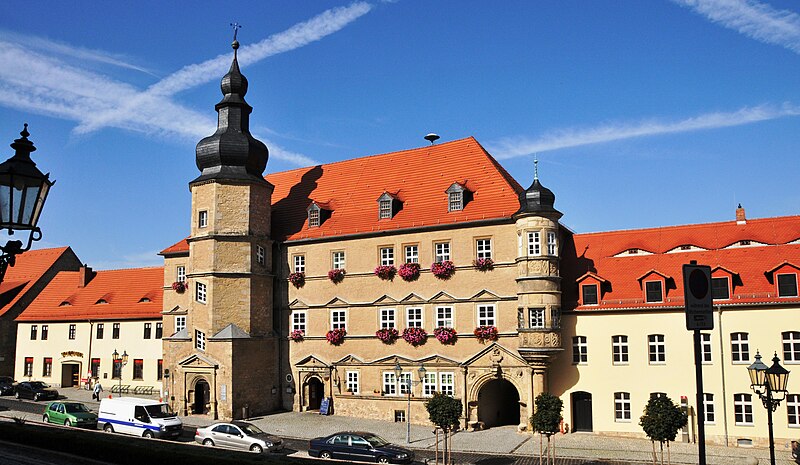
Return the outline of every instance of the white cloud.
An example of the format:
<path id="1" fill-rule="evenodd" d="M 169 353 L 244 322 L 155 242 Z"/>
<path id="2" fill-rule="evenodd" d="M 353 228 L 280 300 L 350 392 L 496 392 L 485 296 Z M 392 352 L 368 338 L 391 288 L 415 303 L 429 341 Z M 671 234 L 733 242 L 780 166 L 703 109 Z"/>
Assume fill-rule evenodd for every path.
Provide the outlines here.
<path id="1" fill-rule="evenodd" d="M 687 7 L 715 22 L 725 27 L 739 32 L 749 37 L 762 42 L 782 46 L 800 55 L 800 15 L 794 12 L 786 10 L 777 10 L 766 4 L 751 0 L 672 0 L 677 4 Z"/>
<path id="2" fill-rule="evenodd" d="M 743 125 L 761 121 L 800 115 L 800 107 L 786 102 L 781 106 L 762 105 L 755 107 L 746 107 L 732 113 L 710 113 L 674 122 L 666 122 L 653 120 L 603 125 L 592 128 L 570 128 L 553 131 L 534 139 L 524 137 L 503 139 L 495 143 L 487 144 L 491 152 L 500 159 L 508 158 L 574 147 L 634 138 L 728 127 Z"/>

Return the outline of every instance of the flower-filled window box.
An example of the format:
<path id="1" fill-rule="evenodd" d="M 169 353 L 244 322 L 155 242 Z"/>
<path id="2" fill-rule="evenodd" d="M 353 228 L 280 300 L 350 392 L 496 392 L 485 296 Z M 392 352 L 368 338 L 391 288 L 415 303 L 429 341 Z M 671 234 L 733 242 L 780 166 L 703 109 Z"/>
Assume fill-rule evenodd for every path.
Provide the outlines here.
<path id="1" fill-rule="evenodd" d="M 328 272 L 328 276 L 329 280 L 335 284 L 342 282 L 346 274 L 346 270 L 344 269 L 335 268 Z"/>
<path id="2" fill-rule="evenodd" d="M 172 283 L 172 289 L 176 291 L 177 293 L 181 294 L 185 292 L 187 287 L 185 282 L 181 281 L 177 281 Z"/>
<path id="3" fill-rule="evenodd" d="M 479 258 L 475 260 L 474 259 L 473 264 L 476 269 L 483 272 L 491 271 L 494 266 L 494 261 L 490 258 Z"/>
<path id="4" fill-rule="evenodd" d="M 385 280 L 392 280 L 396 274 L 397 270 L 393 265 L 382 265 L 375 268 L 374 272 L 380 279 Z"/>
<path id="5" fill-rule="evenodd" d="M 456 343 L 457 337 L 457 332 L 453 328 L 447 327 L 437 327 L 434 331 L 434 335 L 442 344 L 451 345 Z"/>
<path id="6" fill-rule="evenodd" d="M 420 272 L 420 267 L 419 263 L 406 263 L 400 266 L 398 273 L 403 280 L 409 282 L 414 281 L 419 278 Z"/>
<path id="7" fill-rule="evenodd" d="M 425 344 L 427 340 L 428 335 L 426 331 L 422 328 L 416 327 L 405 328 L 401 337 L 407 342 L 413 346 L 417 346 Z"/>
<path id="8" fill-rule="evenodd" d="M 496 341 L 498 338 L 498 331 L 496 327 L 492 325 L 485 326 L 477 326 L 473 332 L 480 342 L 484 343 L 487 341 Z"/>
<path id="9" fill-rule="evenodd" d="M 383 343 L 388 344 L 392 344 L 396 341 L 399 336 L 397 329 L 393 328 L 383 328 L 376 331 L 376 335 Z"/>
<path id="10" fill-rule="evenodd" d="M 337 346 L 343 343 L 346 335 L 347 334 L 346 329 L 342 328 L 339 328 L 328 331 L 326 334 L 326 340 L 331 344 Z"/>
<path id="11" fill-rule="evenodd" d="M 455 267 L 452 261 L 448 260 L 440 262 L 436 262 L 431 265 L 431 271 L 438 279 L 446 280 L 452 277 L 455 272 Z"/>
<path id="12" fill-rule="evenodd" d="M 293 284 L 296 288 L 300 288 L 304 286 L 305 282 L 305 274 L 302 272 L 294 272 L 289 274 L 288 278 L 289 282 Z"/>
<path id="13" fill-rule="evenodd" d="M 298 342 L 302 341 L 304 338 L 304 331 L 299 329 L 291 331 L 291 332 L 289 336 L 292 341 Z"/>

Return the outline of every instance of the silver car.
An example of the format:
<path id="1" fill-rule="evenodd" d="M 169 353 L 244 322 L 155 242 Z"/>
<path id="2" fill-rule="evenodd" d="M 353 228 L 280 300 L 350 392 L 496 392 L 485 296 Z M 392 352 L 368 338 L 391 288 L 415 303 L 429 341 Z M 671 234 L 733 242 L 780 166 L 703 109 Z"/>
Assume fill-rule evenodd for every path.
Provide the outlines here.
<path id="1" fill-rule="evenodd" d="M 256 426 L 246 422 L 239 421 L 235 421 L 230 423 L 216 423 L 204 428 L 197 428 L 195 436 L 195 441 L 200 444 L 207 446 L 215 446 L 227 448 L 245 450 L 260 453 L 267 451 L 279 451 L 283 449 L 283 443 L 282 439 L 264 432 Z"/>

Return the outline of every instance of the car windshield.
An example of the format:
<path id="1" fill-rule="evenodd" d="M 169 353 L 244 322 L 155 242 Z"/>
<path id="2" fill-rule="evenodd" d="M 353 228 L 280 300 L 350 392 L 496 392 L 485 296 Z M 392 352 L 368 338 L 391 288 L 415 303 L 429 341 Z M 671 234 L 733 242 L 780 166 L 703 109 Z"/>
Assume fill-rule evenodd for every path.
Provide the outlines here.
<path id="1" fill-rule="evenodd" d="M 364 438 L 365 439 L 374 447 L 382 447 L 390 443 L 377 435 L 365 435 Z"/>
<path id="2" fill-rule="evenodd" d="M 237 424 L 238 427 L 247 434 L 247 435 L 252 436 L 260 434 L 264 434 L 265 433 L 256 426 L 251 424 Z"/>
<path id="3" fill-rule="evenodd" d="M 154 405 L 149 405 L 144 407 L 151 418 L 164 418 L 177 416 L 175 414 L 167 404 L 158 404 Z"/>
<path id="4" fill-rule="evenodd" d="M 30 384 L 31 388 L 36 389 L 43 389 L 49 387 L 48 385 L 42 382 L 37 382 L 31 382 Z"/>
<path id="5" fill-rule="evenodd" d="M 66 402 L 65 407 L 67 413 L 78 413 L 89 412 L 89 410 L 84 404 L 78 403 L 67 403 Z"/>

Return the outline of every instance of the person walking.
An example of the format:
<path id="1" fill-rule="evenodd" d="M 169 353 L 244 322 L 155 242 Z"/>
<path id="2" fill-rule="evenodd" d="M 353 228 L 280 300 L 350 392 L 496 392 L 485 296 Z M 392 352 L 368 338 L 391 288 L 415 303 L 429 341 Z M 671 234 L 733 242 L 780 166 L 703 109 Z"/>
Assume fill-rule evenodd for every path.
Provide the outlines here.
<path id="1" fill-rule="evenodd" d="M 102 393 L 103 389 L 99 380 L 99 378 L 95 384 L 92 396 L 93 400 L 100 400 L 100 396 Z"/>

